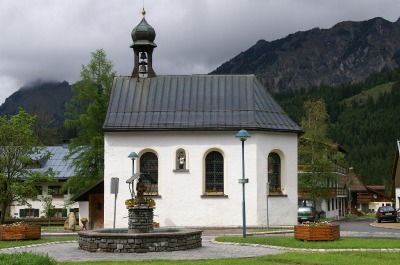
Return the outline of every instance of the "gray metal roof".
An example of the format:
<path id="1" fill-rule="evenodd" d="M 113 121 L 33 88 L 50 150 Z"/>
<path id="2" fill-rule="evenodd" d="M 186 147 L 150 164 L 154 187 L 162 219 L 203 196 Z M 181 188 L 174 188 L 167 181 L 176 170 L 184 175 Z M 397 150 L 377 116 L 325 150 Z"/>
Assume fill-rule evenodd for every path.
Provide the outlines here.
<path id="1" fill-rule="evenodd" d="M 115 77 L 103 130 L 108 131 L 155 130 L 231 130 L 244 129 L 293 132 L 298 133 L 302 132 L 301 128 L 294 122 L 290 118 L 275 101 L 254 75 L 180 75 L 174 76 L 167 75 L 147 78 Z"/>
<path id="2" fill-rule="evenodd" d="M 37 159 L 41 161 L 41 168 L 29 169 L 35 171 L 44 172 L 51 168 L 52 168 L 55 173 L 55 177 L 58 179 L 67 179 L 73 176 L 74 170 L 71 166 L 72 164 L 72 159 L 63 160 L 67 155 L 69 151 L 67 146 L 47 146 L 40 157 L 40 153 L 37 158 L 41 157 L 46 154 L 48 150 L 51 154 L 47 160 Z"/>

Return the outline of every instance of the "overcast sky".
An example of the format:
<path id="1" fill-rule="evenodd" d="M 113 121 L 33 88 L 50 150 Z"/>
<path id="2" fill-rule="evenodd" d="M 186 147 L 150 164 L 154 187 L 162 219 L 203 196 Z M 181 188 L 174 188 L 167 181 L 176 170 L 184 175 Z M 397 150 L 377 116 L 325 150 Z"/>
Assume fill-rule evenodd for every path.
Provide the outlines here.
<path id="1" fill-rule="evenodd" d="M 271 41 L 287 36 L 288 34 L 313 28 L 329 28 L 341 21 L 361 21 L 380 16 L 394 23 L 400 16 L 400 0 L 145 0 L 146 20 L 156 31 L 155 43 L 158 45 L 153 54 L 153 65 L 157 74 L 196 74 L 208 73 L 226 61 L 249 48 L 261 39 Z M 133 53 L 129 46 L 132 42 L 130 34 L 133 28 L 140 22 L 143 0 L 0 0 L 0 105 L 9 96 L 25 84 L 37 79 L 76 82 L 79 78 L 81 67 L 90 61 L 90 53 L 100 48 L 104 49 L 119 75 L 130 75 L 133 67 Z"/>

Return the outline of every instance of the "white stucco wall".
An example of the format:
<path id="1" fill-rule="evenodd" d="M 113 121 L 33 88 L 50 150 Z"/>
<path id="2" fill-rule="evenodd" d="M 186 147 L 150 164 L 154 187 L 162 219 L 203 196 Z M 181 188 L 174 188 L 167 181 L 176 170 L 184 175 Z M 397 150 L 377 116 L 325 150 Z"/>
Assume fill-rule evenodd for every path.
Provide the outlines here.
<path id="1" fill-rule="evenodd" d="M 79 201 L 79 224 L 82 228 L 83 225 L 81 221 L 82 218 L 87 218 L 90 224 L 89 215 L 89 202 L 87 201 Z"/>
<path id="2" fill-rule="evenodd" d="M 400 209 L 400 187 L 398 188 L 396 188 L 395 191 L 395 205 L 396 209 Z"/>
<path id="3" fill-rule="evenodd" d="M 132 152 L 137 152 L 139 156 L 148 151 L 153 151 L 158 155 L 159 175 L 159 197 L 155 197 L 156 205 L 154 221 L 159 222 L 161 226 L 195 226 L 229 227 L 242 225 L 242 185 L 238 183 L 238 179 L 242 177 L 241 141 L 234 137 L 237 132 L 169 132 L 133 132 L 105 133 L 105 165 L 104 228 L 113 227 L 114 195 L 110 194 L 110 178 L 115 177 L 120 178 L 119 193 L 117 198 L 116 221 L 116 227 L 127 227 L 127 210 L 124 204 L 125 199 L 129 198 L 129 192 L 128 185 L 124 182 L 132 175 L 132 162 L 127 156 Z M 281 155 L 282 169 L 282 187 L 287 196 L 277 197 L 269 196 L 269 225 L 293 225 L 297 223 L 297 135 L 287 133 L 253 132 L 249 131 L 252 137 L 245 142 L 245 173 L 250 182 L 246 186 L 246 216 L 247 226 L 267 226 L 267 199 L 266 195 L 267 169 L 267 157 L 270 152 L 276 152 Z M 213 150 L 219 150 L 224 155 L 225 197 L 202 196 L 204 189 L 204 160 L 207 153 Z M 175 154 L 180 147 L 186 151 L 188 172 L 174 172 L 176 165 Z M 137 172 L 138 161 L 135 161 L 135 172 Z"/>
<path id="4" fill-rule="evenodd" d="M 27 199 L 27 203 L 30 204 L 30 208 L 28 205 L 20 205 L 16 204 L 10 207 L 10 213 L 11 217 L 18 218 L 20 217 L 19 214 L 20 209 L 29 209 L 27 208 L 35 209 L 39 209 L 39 217 L 45 216 L 46 215 L 42 212 L 44 211 L 44 206 L 42 200 L 45 197 L 51 196 L 47 194 L 48 188 L 47 184 L 42 186 L 43 195 L 38 195 L 36 199 L 34 201 L 31 197 Z M 59 197 L 53 197 L 52 200 L 52 205 L 57 209 L 61 209 L 65 208 L 67 209 L 67 213 L 68 215 L 70 209 L 77 208 L 79 208 L 78 203 L 68 204 L 70 196 L 69 194 L 66 194 Z"/>

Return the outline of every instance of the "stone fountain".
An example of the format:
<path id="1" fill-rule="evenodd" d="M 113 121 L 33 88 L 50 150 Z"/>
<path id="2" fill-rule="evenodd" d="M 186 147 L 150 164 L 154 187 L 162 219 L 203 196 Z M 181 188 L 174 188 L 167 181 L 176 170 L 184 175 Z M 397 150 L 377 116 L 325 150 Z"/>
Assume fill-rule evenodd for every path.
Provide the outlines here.
<path id="1" fill-rule="evenodd" d="M 178 228 L 153 228 L 154 207 L 150 206 L 145 200 L 143 196 L 144 190 L 144 186 L 140 176 L 136 188 L 138 195 L 135 197 L 136 205 L 127 207 L 128 213 L 128 229 L 110 229 L 78 231 L 79 241 L 79 248 L 86 251 L 93 252 L 137 253 L 172 251 L 179 251 L 200 248 L 202 245 L 202 230 L 197 230 Z M 134 178 L 144 174 L 136 174 L 129 181 L 133 182 Z"/>

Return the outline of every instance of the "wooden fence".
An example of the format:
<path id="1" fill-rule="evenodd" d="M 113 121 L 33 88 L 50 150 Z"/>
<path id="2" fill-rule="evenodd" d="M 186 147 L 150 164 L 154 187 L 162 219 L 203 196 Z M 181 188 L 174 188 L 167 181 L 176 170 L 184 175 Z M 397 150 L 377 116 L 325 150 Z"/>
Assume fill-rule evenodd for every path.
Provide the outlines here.
<path id="1" fill-rule="evenodd" d="M 31 225 L 50 226 L 57 226 L 64 225 L 66 218 L 52 217 L 54 218 L 6 218 L 4 223 L 6 224 L 10 224 L 19 222 L 23 222 Z"/>

